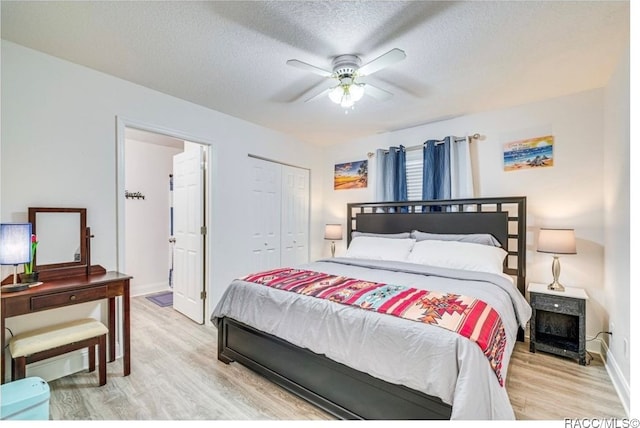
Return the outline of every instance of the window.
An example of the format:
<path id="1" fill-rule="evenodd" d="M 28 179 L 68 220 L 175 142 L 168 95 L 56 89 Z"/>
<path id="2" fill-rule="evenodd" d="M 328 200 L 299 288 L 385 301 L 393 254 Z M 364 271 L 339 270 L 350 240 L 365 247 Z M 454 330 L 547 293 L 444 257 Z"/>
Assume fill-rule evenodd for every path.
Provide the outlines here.
<path id="1" fill-rule="evenodd" d="M 422 200 L 422 186 L 423 164 L 423 151 L 421 150 L 422 146 L 417 149 L 408 149 L 406 152 L 406 167 L 407 189 L 407 196 L 409 201 Z"/>

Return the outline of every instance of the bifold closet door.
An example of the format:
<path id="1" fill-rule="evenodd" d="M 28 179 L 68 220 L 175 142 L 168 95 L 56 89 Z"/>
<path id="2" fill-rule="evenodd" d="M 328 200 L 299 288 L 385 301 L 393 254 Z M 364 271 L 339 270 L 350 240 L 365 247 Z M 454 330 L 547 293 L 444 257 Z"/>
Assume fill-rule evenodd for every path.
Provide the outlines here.
<path id="1" fill-rule="evenodd" d="M 309 183 L 310 175 L 308 170 L 250 157 L 252 180 L 250 202 L 251 215 L 250 228 L 250 271 L 255 272 L 285 266 L 293 266 L 309 262 Z"/>
<path id="2" fill-rule="evenodd" d="M 309 171 L 305 169 L 282 165 L 282 200 L 281 223 L 281 265 L 286 266 L 294 266 L 309 262 Z"/>
<path id="3" fill-rule="evenodd" d="M 282 172 L 282 165 L 254 158 L 249 158 L 251 165 L 251 175 L 252 179 L 250 201 L 251 219 L 250 226 L 250 258 L 251 272 L 255 272 L 279 267 L 281 262 L 281 219 L 280 215 L 282 186 L 281 182 Z"/>

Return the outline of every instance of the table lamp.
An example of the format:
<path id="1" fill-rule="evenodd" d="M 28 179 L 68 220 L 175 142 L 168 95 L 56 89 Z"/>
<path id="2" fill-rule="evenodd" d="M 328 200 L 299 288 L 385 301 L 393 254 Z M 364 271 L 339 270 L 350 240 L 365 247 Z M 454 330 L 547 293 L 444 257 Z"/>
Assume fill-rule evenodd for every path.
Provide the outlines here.
<path id="1" fill-rule="evenodd" d="M 547 289 L 561 292 L 566 289 L 561 285 L 558 280 L 560 273 L 560 269 L 559 254 L 576 254 L 576 248 L 575 233 L 573 229 L 557 229 L 541 228 L 539 234 L 537 252 L 552 253 L 554 258 L 552 265 L 553 282 L 548 285 Z"/>
<path id="2" fill-rule="evenodd" d="M 9 288 L 18 288 L 23 284 L 18 284 L 17 279 L 17 265 L 31 262 L 31 243 L 32 225 L 29 223 L 4 223 L 0 225 L 0 265 L 14 265 L 13 283 L 12 287 L 6 288 L 3 287 L 3 291 L 10 291 Z"/>
<path id="3" fill-rule="evenodd" d="M 325 232 L 324 239 L 327 240 L 331 240 L 331 253 L 332 257 L 335 257 L 335 240 L 342 240 L 342 224 L 326 224 L 325 228 Z"/>

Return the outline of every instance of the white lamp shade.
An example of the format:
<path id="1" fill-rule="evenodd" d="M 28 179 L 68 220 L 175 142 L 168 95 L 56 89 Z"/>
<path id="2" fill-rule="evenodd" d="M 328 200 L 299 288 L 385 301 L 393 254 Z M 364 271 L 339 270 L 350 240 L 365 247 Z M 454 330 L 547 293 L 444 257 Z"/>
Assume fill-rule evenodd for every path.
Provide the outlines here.
<path id="1" fill-rule="evenodd" d="M 540 252 L 556 254 L 576 254 L 576 246 L 575 233 L 573 229 L 555 229 L 541 228 L 538 237 L 538 246 L 537 251 Z"/>
<path id="2" fill-rule="evenodd" d="M 327 240 L 342 240 L 342 225 L 340 224 L 327 224 L 325 227 L 325 233 L 324 238 Z"/>
<path id="3" fill-rule="evenodd" d="M 344 93 L 344 88 L 340 85 L 338 85 L 331 90 L 328 95 L 332 102 L 339 104 L 341 103 L 342 97 Z"/>
<path id="4" fill-rule="evenodd" d="M 341 100 L 340 105 L 344 108 L 348 108 L 353 106 L 354 105 L 354 101 L 347 89 L 346 91 L 345 89 L 345 93 Z"/>
<path id="5" fill-rule="evenodd" d="M 29 263 L 31 260 L 31 234 L 32 229 L 30 223 L 9 223 L 5 224 L 0 224 L 0 265 L 16 265 L 24 263 Z"/>
<path id="6" fill-rule="evenodd" d="M 335 87 L 330 90 L 328 95 L 332 102 L 339 104 L 344 108 L 348 108 L 353 106 L 355 102 L 361 99 L 364 93 L 364 85 L 360 84 L 353 83 L 351 84 L 342 84 Z"/>
<path id="7" fill-rule="evenodd" d="M 364 85 L 362 84 L 358 84 L 354 83 L 349 87 L 349 91 L 354 102 L 356 102 L 360 100 L 364 94 Z"/>

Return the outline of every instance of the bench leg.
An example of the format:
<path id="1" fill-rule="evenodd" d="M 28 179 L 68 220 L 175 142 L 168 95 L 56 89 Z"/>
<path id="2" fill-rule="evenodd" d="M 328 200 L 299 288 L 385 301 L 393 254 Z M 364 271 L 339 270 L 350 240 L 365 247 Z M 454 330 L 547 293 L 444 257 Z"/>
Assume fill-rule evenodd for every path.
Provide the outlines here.
<path id="1" fill-rule="evenodd" d="M 12 381 L 22 379 L 26 377 L 26 357 L 25 356 L 12 359 Z"/>
<path id="2" fill-rule="evenodd" d="M 95 369 L 95 345 L 90 345 L 88 348 L 88 362 L 89 366 L 88 368 L 88 372 L 93 372 Z"/>
<path id="3" fill-rule="evenodd" d="M 99 370 L 98 368 L 99 374 L 99 385 L 102 386 L 106 384 L 106 335 L 99 336 L 98 349 L 99 354 L 98 358 Z"/>

